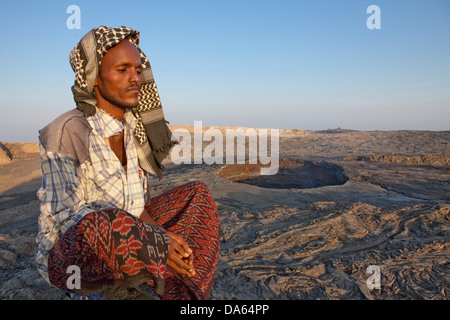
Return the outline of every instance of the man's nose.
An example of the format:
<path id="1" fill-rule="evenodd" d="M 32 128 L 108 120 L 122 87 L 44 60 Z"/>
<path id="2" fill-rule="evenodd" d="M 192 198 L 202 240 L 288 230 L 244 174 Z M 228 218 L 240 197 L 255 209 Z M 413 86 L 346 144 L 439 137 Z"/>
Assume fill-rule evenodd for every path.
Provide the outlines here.
<path id="1" fill-rule="evenodd" d="M 135 70 L 131 72 L 130 79 L 129 78 L 130 83 L 136 83 L 140 85 L 141 83 L 141 76 L 139 71 Z"/>

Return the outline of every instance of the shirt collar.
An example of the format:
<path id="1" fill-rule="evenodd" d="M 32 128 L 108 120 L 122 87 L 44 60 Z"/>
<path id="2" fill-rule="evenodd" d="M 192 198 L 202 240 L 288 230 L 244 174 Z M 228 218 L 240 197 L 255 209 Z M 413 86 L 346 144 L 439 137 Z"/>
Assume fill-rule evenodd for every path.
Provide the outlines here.
<path id="1" fill-rule="evenodd" d="M 125 109 L 123 120 L 122 122 L 116 119 L 110 115 L 100 108 L 96 107 L 96 113 L 92 116 L 87 119 L 91 120 L 91 124 L 93 124 L 93 129 L 104 139 L 108 138 L 121 132 L 126 127 L 134 131 L 137 124 L 137 120 L 133 114 L 129 109 Z"/>

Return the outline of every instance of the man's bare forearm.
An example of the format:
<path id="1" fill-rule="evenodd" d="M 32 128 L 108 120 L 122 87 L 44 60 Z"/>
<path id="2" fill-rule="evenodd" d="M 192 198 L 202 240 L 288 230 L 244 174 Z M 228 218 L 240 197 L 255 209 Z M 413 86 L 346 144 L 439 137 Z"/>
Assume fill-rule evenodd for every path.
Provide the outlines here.
<path id="1" fill-rule="evenodd" d="M 158 223 L 151 217 L 145 208 L 144 209 L 140 217 L 139 218 L 143 221 L 144 221 L 150 224 L 158 227 L 163 230 L 163 231 L 167 233 L 167 231 Z"/>

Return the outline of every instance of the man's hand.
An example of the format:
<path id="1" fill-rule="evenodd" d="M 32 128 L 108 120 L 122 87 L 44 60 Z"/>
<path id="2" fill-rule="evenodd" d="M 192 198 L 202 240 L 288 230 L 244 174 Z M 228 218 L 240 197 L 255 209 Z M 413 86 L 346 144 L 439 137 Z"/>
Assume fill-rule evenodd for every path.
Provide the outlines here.
<path id="1" fill-rule="evenodd" d="M 188 277 L 195 276 L 196 273 L 193 266 L 193 253 L 184 239 L 170 231 L 165 231 L 170 238 L 169 251 L 167 259 L 167 264 L 176 272 L 188 276 Z"/>

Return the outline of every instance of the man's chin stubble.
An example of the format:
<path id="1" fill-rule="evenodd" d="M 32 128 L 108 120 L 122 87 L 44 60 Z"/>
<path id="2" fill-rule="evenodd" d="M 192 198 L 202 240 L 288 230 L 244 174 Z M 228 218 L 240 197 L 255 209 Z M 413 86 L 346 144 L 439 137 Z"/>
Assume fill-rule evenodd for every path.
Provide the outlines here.
<path id="1" fill-rule="evenodd" d="M 110 103 L 115 106 L 122 109 L 130 109 L 134 108 L 138 106 L 138 101 L 134 103 L 128 103 L 119 101 L 111 97 L 102 95 L 103 98 Z"/>

